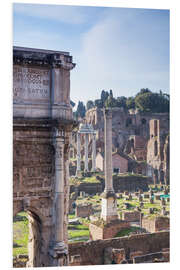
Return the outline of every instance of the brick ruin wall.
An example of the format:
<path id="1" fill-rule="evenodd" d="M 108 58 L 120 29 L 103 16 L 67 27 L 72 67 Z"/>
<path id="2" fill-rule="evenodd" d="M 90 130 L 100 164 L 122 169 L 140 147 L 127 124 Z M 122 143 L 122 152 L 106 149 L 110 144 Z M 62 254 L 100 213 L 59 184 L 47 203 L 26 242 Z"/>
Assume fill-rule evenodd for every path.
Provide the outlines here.
<path id="1" fill-rule="evenodd" d="M 118 232 L 125 228 L 129 228 L 130 226 L 130 224 L 129 223 L 125 221 L 120 221 L 122 222 L 116 222 L 108 224 L 102 228 L 93 224 L 91 224 L 89 225 L 90 237 L 91 240 L 106 239 L 112 238 L 116 236 Z"/>
<path id="2" fill-rule="evenodd" d="M 168 130 L 168 126 L 169 125 L 165 124 L 169 122 L 169 114 L 167 113 L 130 113 L 126 111 L 121 108 L 113 108 L 112 128 L 113 130 L 113 142 L 114 146 L 119 148 L 120 150 L 124 150 L 124 147 L 127 142 L 128 136 L 132 135 L 136 135 L 144 137 L 145 139 L 149 139 L 149 121 L 152 119 L 160 119 L 162 120 L 166 123 L 162 125 L 165 127 L 163 128 Z M 96 108 L 92 108 L 86 112 L 86 119 L 89 124 L 92 124 L 95 129 L 98 130 L 98 137 L 99 141 L 104 141 L 104 122 L 103 113 L 102 109 Z"/>
<path id="3" fill-rule="evenodd" d="M 142 221 L 142 227 L 148 232 L 156 232 L 165 230 L 169 230 L 170 226 L 169 218 L 167 217 L 162 217 L 150 218 L 146 217 L 148 218 L 143 218 Z"/>
<path id="4" fill-rule="evenodd" d="M 121 176 L 121 177 L 114 175 L 113 178 L 113 186 L 116 193 L 121 192 L 127 191 L 132 192 L 136 191 L 140 189 L 141 189 L 145 192 L 146 191 L 148 191 L 148 184 L 152 183 L 151 182 L 151 179 L 147 177 L 137 176 L 129 176 L 125 177 Z M 75 192 L 76 188 L 78 190 L 78 194 L 80 194 L 81 191 L 83 191 L 88 194 L 92 195 L 98 193 L 102 193 L 105 187 L 105 183 L 103 178 L 100 179 L 101 183 L 81 183 L 77 186 L 76 187 L 73 185 L 70 186 L 70 193 Z"/>
<path id="5" fill-rule="evenodd" d="M 88 204 L 90 205 L 77 205 L 76 210 L 75 208 L 75 213 L 76 217 L 87 217 L 93 214 L 92 204 Z"/>
<path id="6" fill-rule="evenodd" d="M 36 266 L 43 266 L 52 265 L 52 259 L 48 252 L 50 243 L 54 240 L 54 219 L 53 215 L 54 201 L 55 154 L 55 150 L 52 141 L 52 128 L 50 122 L 44 120 L 22 120 L 14 119 L 13 142 L 13 216 L 22 211 L 28 211 L 29 227 L 29 248 L 31 245 L 28 264 Z M 64 153 L 64 203 L 65 207 L 64 212 L 64 240 L 67 244 L 67 227 L 68 204 L 69 190 L 68 175 L 66 175 L 66 162 L 68 159 Z"/>
<path id="7" fill-rule="evenodd" d="M 128 237 L 114 238 L 113 239 L 99 240 L 87 242 L 73 243 L 69 244 L 69 257 L 79 254 L 81 258 L 80 259 L 80 265 L 99 265 L 104 264 L 104 250 L 108 247 L 112 247 L 118 249 L 124 248 L 126 256 L 126 258 L 130 258 L 130 253 L 133 252 L 142 251 L 142 254 L 146 254 L 158 252 L 165 248 L 169 248 L 169 232 L 157 232 L 159 233 L 144 234 L 136 235 L 132 235 Z"/>
<path id="8" fill-rule="evenodd" d="M 139 211 L 136 211 L 132 212 L 123 212 L 122 215 L 122 219 L 126 221 L 133 222 L 140 222 L 140 217 L 141 213 Z"/>

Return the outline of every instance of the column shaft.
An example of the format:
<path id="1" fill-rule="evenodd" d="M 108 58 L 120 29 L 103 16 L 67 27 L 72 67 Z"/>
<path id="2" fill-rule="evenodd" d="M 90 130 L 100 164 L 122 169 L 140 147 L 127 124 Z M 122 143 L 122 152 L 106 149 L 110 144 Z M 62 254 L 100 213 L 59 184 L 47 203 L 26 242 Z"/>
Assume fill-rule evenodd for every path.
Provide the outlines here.
<path id="1" fill-rule="evenodd" d="M 104 126 L 105 132 L 105 190 L 108 191 L 113 191 L 112 176 L 112 112 L 109 110 L 108 110 L 104 112 L 105 114 L 105 122 Z"/>
<path id="2" fill-rule="evenodd" d="M 77 172 L 81 170 L 81 152 L 80 149 L 81 151 L 80 142 L 80 133 L 77 133 Z"/>
<path id="3" fill-rule="evenodd" d="M 95 172 L 96 170 L 96 134 L 93 134 L 92 141 L 92 171 Z"/>
<path id="4" fill-rule="evenodd" d="M 61 138 L 56 138 L 55 145 L 56 154 L 55 155 L 55 242 L 59 242 L 64 240 L 64 232 L 63 228 L 64 222 L 64 140 Z"/>
<path id="5" fill-rule="evenodd" d="M 85 171 L 89 171 L 88 166 L 88 133 L 86 133 L 85 136 L 85 165 L 84 169 Z"/>

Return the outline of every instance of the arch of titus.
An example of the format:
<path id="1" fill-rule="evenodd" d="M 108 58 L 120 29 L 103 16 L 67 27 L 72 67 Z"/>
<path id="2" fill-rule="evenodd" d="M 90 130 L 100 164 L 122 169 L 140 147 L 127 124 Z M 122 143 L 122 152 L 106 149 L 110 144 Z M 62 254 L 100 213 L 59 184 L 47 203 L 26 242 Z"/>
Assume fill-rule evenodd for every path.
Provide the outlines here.
<path id="1" fill-rule="evenodd" d="M 13 50 L 13 214 L 15 215 L 21 211 L 27 211 L 29 220 L 29 241 L 28 245 L 29 253 L 29 257 L 28 266 L 33 267 L 67 265 L 68 261 L 67 256 L 68 252 L 67 239 L 67 222 L 69 190 L 69 149 L 71 132 L 75 124 L 72 117 L 72 110 L 70 104 L 70 72 L 75 66 L 68 52 L 64 52 L 14 47 Z"/>
<path id="2" fill-rule="evenodd" d="M 87 172 L 89 171 L 88 162 L 88 150 L 89 138 L 89 134 L 92 138 L 92 172 L 95 172 L 96 170 L 96 133 L 92 126 L 92 125 L 86 123 L 84 124 L 81 123 L 79 129 L 79 130 L 77 133 L 77 168 L 76 173 L 77 177 L 80 173 L 81 171 L 81 136 L 85 135 L 83 136 L 85 137 L 84 154 L 84 171 Z"/>

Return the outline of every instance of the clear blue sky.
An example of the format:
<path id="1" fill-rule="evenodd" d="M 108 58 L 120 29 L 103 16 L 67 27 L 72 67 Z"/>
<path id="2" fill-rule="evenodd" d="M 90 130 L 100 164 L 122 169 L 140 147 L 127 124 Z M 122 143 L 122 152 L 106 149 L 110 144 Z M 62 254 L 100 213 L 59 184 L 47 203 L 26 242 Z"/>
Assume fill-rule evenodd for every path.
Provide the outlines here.
<path id="1" fill-rule="evenodd" d="M 18 4 L 14 4 L 13 15 L 13 38 L 15 46 L 20 46 L 36 48 L 41 48 L 54 50 L 69 51 L 77 67 L 71 73 L 71 99 L 76 102 L 79 100 L 86 102 L 89 98 L 93 100 L 100 97 L 101 90 L 108 90 L 112 89 L 115 97 L 120 96 L 133 96 L 142 88 L 148 88 L 155 92 L 161 90 L 169 94 L 169 11 L 167 10 L 120 8 L 87 7 L 52 5 Z"/>

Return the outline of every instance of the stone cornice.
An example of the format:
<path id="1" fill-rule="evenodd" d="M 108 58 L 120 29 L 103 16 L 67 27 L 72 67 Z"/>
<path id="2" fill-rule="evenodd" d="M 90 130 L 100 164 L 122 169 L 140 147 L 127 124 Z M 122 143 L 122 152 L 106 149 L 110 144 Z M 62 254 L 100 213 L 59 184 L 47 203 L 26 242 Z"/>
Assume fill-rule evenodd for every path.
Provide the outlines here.
<path id="1" fill-rule="evenodd" d="M 31 67 L 36 66 L 41 67 L 58 68 L 62 68 L 68 70 L 72 70 L 75 66 L 75 64 L 71 61 L 73 61 L 72 57 L 68 53 L 48 51 L 44 50 L 40 51 L 35 51 L 31 49 L 27 50 L 25 50 L 14 47 L 13 54 L 13 64 L 16 65 L 21 65 Z"/>

